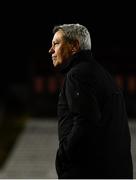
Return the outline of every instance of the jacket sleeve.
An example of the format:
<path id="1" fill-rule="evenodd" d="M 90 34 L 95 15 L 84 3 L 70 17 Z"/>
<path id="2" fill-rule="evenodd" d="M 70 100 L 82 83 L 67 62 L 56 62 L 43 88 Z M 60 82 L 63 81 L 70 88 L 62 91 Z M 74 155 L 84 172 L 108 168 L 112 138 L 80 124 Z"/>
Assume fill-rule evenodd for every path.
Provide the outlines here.
<path id="1" fill-rule="evenodd" d="M 68 135 L 64 138 L 62 143 L 60 144 L 60 148 L 62 148 L 65 153 L 67 157 L 73 160 L 77 158 L 78 158 L 81 153 L 87 153 L 87 150 L 89 150 L 89 146 L 95 144 L 93 136 L 95 136 L 94 131 L 94 125 L 96 121 L 100 118 L 100 114 L 98 104 L 95 96 L 93 93 L 91 86 L 88 82 L 87 79 L 85 80 L 75 73 L 69 73 L 66 80 L 65 94 L 67 101 L 70 113 L 74 114 L 73 115 L 73 119 L 70 119 L 70 121 L 73 120 L 73 125 Z"/>

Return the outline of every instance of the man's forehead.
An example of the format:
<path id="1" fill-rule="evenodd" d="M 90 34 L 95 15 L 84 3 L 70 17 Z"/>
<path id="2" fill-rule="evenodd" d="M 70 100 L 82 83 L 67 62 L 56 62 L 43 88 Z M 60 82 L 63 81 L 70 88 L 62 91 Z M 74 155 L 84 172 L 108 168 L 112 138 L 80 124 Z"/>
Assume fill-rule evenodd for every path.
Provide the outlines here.
<path id="1" fill-rule="evenodd" d="M 63 39 L 64 33 L 62 30 L 57 31 L 54 35 L 53 40 L 53 41 L 58 39 L 59 40 Z"/>

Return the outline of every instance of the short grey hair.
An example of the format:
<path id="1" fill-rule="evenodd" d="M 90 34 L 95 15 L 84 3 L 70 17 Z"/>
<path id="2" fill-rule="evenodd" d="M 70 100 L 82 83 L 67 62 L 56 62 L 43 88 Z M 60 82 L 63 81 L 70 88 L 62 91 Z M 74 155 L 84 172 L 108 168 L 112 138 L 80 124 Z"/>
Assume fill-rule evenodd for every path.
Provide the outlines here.
<path id="1" fill-rule="evenodd" d="M 53 31 L 54 35 L 57 31 L 62 30 L 64 33 L 64 39 L 67 41 L 71 42 L 71 43 L 75 41 L 76 40 L 80 41 L 79 42 L 80 48 L 82 50 L 91 50 L 91 39 L 90 34 L 88 30 L 85 26 L 82 25 L 77 23 L 78 24 L 66 24 L 55 26 L 53 29 Z"/>

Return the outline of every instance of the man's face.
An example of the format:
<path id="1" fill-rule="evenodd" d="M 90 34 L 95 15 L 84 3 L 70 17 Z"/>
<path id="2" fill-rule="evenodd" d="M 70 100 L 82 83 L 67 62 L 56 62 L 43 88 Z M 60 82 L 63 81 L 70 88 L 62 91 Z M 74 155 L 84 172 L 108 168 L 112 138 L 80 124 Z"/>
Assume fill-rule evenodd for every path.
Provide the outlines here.
<path id="1" fill-rule="evenodd" d="M 52 42 L 52 46 L 49 51 L 49 52 L 52 56 L 52 59 L 54 67 L 56 67 L 66 62 L 68 59 L 73 53 L 73 45 L 68 42 L 65 41 L 63 37 L 64 35 L 63 31 L 62 30 L 58 30 L 60 31 L 57 31 L 54 35 Z"/>

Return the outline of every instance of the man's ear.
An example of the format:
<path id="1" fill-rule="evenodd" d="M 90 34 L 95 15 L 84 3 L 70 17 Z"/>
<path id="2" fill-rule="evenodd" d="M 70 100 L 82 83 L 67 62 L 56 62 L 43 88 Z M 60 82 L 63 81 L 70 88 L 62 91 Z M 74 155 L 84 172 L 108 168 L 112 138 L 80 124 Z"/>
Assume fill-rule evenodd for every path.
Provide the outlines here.
<path id="1" fill-rule="evenodd" d="M 80 47 L 79 41 L 77 40 L 75 40 L 72 44 L 72 54 L 74 54 L 79 51 Z"/>

